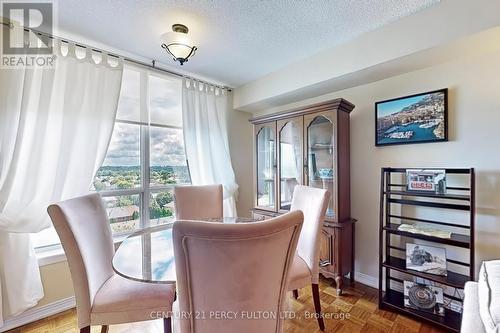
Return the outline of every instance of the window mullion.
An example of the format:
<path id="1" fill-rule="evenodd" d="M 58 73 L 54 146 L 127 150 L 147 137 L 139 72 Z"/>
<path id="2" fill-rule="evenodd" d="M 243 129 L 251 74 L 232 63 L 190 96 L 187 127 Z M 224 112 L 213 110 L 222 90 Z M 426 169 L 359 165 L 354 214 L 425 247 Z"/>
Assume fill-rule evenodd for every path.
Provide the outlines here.
<path id="1" fill-rule="evenodd" d="M 99 194 L 103 197 L 128 196 L 126 195 L 140 195 L 143 191 L 142 187 L 140 188 L 120 189 L 116 189 L 106 190 L 100 191 Z"/>
<path id="2" fill-rule="evenodd" d="M 149 122 L 149 88 L 148 75 L 146 71 L 141 71 L 140 94 L 140 102 L 141 122 L 146 125 L 141 125 L 141 174 L 143 193 L 141 202 L 142 206 L 141 223 L 142 228 L 150 226 L 149 206 L 150 194 L 149 186 L 150 182 L 150 147 Z"/>

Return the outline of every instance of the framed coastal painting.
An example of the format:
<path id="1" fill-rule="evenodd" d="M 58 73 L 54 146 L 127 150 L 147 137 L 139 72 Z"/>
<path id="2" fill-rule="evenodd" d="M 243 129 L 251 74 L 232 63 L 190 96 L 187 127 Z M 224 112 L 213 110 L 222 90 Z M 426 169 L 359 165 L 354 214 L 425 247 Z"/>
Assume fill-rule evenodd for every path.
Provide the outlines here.
<path id="1" fill-rule="evenodd" d="M 376 146 L 403 144 L 436 142 L 448 140 L 448 105 L 447 101 L 448 89 L 439 90 L 428 92 L 382 101 L 375 103 L 376 124 L 375 141 Z"/>

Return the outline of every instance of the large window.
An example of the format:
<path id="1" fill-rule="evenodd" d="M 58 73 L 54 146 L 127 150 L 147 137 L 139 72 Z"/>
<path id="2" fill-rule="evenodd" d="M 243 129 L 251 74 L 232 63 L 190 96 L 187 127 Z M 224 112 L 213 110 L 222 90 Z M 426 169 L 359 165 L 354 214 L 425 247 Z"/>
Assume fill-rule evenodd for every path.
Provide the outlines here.
<path id="1" fill-rule="evenodd" d="M 122 85 L 114 130 L 105 160 L 96 174 L 90 190 L 100 192 L 106 205 L 112 231 L 116 235 L 125 234 L 141 228 L 172 221 L 174 216 L 173 189 L 174 184 L 189 184 L 190 180 L 183 141 L 181 99 L 181 80 L 174 77 L 162 75 L 156 72 L 134 67 L 125 67 L 122 81 Z M 36 247 L 56 244 L 60 241 L 52 228 L 36 234 L 33 239 Z"/>

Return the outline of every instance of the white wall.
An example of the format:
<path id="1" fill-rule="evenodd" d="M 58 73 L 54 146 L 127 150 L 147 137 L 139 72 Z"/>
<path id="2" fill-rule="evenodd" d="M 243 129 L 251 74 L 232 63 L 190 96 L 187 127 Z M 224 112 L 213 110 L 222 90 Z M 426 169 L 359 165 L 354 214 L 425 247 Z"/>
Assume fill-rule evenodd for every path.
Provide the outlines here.
<path id="1" fill-rule="evenodd" d="M 235 92 L 235 108 L 252 112 L 259 109 L 272 107 L 297 101 L 329 92 L 348 88 L 401 74 L 433 65 L 442 57 L 440 47 L 487 29 L 500 25 L 500 0 L 442 0 L 438 4 L 359 36 L 355 39 L 330 49 L 325 50 L 277 70 L 237 88 Z M 437 56 L 429 57 L 425 51 L 435 49 Z M 406 61 L 408 57 L 412 58 L 411 62 Z"/>
<path id="2" fill-rule="evenodd" d="M 250 209 L 252 208 L 253 198 L 252 194 L 253 186 L 252 174 L 253 172 L 253 157 L 252 153 L 253 145 L 253 130 L 251 125 L 248 120 L 253 115 L 250 113 L 237 111 L 230 109 L 228 116 L 228 137 L 232 164 L 236 177 L 236 181 L 239 186 L 239 193 L 237 203 L 237 210 L 238 216 L 250 217 Z M 232 93 L 231 98 L 229 105 L 232 105 Z"/>
<path id="3" fill-rule="evenodd" d="M 45 296 L 39 303 L 38 306 L 43 306 L 49 304 L 74 296 L 73 287 L 69 267 L 66 261 L 60 262 L 40 267 Z"/>
<path id="4" fill-rule="evenodd" d="M 500 258 L 500 166 L 500 50 L 490 53 L 458 60 L 376 82 L 344 90 L 258 113 L 260 114 L 271 113 L 291 107 L 313 103 L 339 97 L 347 99 L 356 106 L 351 115 L 351 190 L 352 216 L 359 220 L 356 229 L 355 263 L 357 272 L 374 277 L 378 275 L 378 225 L 380 168 L 385 166 L 404 167 L 475 167 L 477 173 L 476 268 L 482 260 Z M 450 142 L 439 143 L 378 147 L 374 146 L 374 103 L 381 100 L 438 89 L 449 87 L 449 120 Z"/>

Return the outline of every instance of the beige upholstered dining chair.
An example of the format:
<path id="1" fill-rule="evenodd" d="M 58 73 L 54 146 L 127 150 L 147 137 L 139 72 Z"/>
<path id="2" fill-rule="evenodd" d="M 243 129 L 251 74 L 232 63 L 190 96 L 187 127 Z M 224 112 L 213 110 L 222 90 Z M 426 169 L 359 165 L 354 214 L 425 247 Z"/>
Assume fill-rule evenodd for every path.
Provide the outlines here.
<path id="1" fill-rule="evenodd" d="M 163 284 L 151 284 L 129 280 L 114 273 L 112 266 L 112 258 L 114 254 L 114 246 L 109 223 L 104 205 L 99 194 L 93 194 L 60 202 L 48 207 L 48 211 L 66 254 L 73 282 L 76 297 L 78 324 L 81 333 L 90 333 L 90 325 L 102 325 L 102 332 L 107 332 L 108 325 L 149 320 L 153 319 L 152 312 L 156 313 L 169 314 L 176 296 L 175 285 Z M 164 332 L 171 332 L 171 322 L 170 317 L 164 319 Z"/>
<path id="2" fill-rule="evenodd" d="M 294 296 L 298 298 L 298 289 L 305 287 L 311 283 L 313 299 L 320 329 L 324 331 L 324 322 L 321 313 L 321 308 L 319 292 L 319 262 L 320 242 L 321 232 L 330 195 L 326 190 L 299 185 L 295 186 L 290 211 L 298 210 L 303 212 L 304 216 L 304 221 L 297 248 L 297 253 L 295 256 L 290 275 L 290 281 L 288 290 L 293 290 Z"/>
<path id="3" fill-rule="evenodd" d="M 179 307 L 181 314 L 192 314 L 180 318 L 181 333 L 270 333 L 283 332 L 283 305 L 287 290 L 288 273 L 292 263 L 303 219 L 302 212 L 291 212 L 263 222 L 232 224 L 211 223 L 195 221 L 176 221 L 173 227 L 173 237 L 176 266 Z M 275 317 L 255 318 L 255 313 L 275 315 Z M 225 319 L 215 317 L 227 315 Z"/>
<path id="4" fill-rule="evenodd" d="M 178 220 L 194 220 L 221 219 L 223 216 L 223 190 L 222 185 L 189 186 L 178 186 L 174 187 L 174 198 L 176 218 Z"/>

